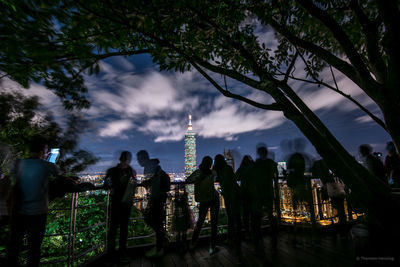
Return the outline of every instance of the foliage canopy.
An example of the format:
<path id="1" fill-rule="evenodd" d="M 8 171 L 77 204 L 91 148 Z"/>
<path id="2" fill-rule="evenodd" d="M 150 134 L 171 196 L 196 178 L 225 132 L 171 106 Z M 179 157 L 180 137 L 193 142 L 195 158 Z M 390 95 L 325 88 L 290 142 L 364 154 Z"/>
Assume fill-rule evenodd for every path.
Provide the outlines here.
<path id="1" fill-rule="evenodd" d="M 35 135 L 39 134 L 45 136 L 49 141 L 49 147 L 57 147 L 61 149 L 62 155 L 58 163 L 62 173 L 67 174 L 74 175 L 82 171 L 87 167 L 97 162 L 99 159 L 90 152 L 83 150 L 77 148 L 80 134 L 83 125 L 88 124 L 84 120 L 74 113 L 69 113 L 67 117 L 67 125 L 65 129 L 55 122 L 51 114 L 45 113 L 37 97 L 28 97 L 18 93 L 9 93 L 1 92 L 0 97 L 0 142 L 3 151 L 8 153 L 2 153 L 0 159 L 2 163 L 0 173 L 3 174 L 8 172 L 11 164 L 14 159 L 28 155 L 28 146 L 30 139 Z"/>

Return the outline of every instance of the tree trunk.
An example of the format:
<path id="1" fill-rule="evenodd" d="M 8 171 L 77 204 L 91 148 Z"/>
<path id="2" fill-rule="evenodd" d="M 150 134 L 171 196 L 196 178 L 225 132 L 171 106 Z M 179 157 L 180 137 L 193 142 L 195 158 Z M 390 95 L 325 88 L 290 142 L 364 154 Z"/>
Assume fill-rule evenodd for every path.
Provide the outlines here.
<path id="1" fill-rule="evenodd" d="M 397 151 L 400 151 L 400 108 L 399 103 L 396 105 L 383 105 L 382 104 L 381 109 L 383 113 L 387 129 L 397 149 Z"/>
<path id="2" fill-rule="evenodd" d="M 347 152 L 343 152 L 344 148 L 339 146 L 329 137 L 323 136 L 300 114 L 284 114 L 288 119 L 292 120 L 315 147 L 318 152 L 324 159 L 328 165 L 345 183 L 352 191 L 353 196 L 357 201 L 360 208 L 366 213 L 369 223 L 376 229 L 387 231 L 392 233 L 396 230 L 399 217 L 398 213 L 392 211 L 399 210 L 397 206 L 391 197 L 388 188 L 377 178 L 368 171 L 354 159 L 354 157 Z"/>
<path id="3" fill-rule="evenodd" d="M 359 206 L 367 215 L 368 221 L 373 228 L 394 233 L 397 228 L 397 223 L 400 216 L 395 210 L 399 210 L 396 203 L 393 201 L 388 187 L 356 161 L 332 134 L 319 119 L 291 89 L 289 86 L 273 93 L 273 98 L 284 107 L 284 113 L 285 117 L 294 122 L 301 132 L 306 136 L 326 162 L 331 170 L 335 172 L 352 191 L 352 195 L 357 201 Z"/>

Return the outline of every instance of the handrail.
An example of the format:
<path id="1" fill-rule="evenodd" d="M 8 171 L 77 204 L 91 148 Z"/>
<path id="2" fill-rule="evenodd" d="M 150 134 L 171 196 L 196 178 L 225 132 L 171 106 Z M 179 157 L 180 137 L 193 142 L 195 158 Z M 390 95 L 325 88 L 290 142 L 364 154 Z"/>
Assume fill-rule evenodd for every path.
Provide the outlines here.
<path id="1" fill-rule="evenodd" d="M 83 228 L 76 230 L 77 233 L 86 231 L 90 229 L 94 229 L 93 228 L 101 226 L 106 224 L 106 222 L 100 222 L 98 223 L 97 223 L 93 225 Z"/>
<path id="2" fill-rule="evenodd" d="M 83 257 L 94 251 L 96 255 L 106 252 L 108 230 L 109 228 L 110 196 L 109 191 L 105 191 L 101 186 L 92 190 L 81 192 L 68 193 L 65 199 L 70 199 L 70 209 L 57 207 L 49 211 L 57 213 L 64 211 L 69 211 L 69 227 L 66 232 L 58 233 L 49 233 L 45 235 L 45 239 L 60 237 L 67 237 L 67 245 L 68 251 L 67 255 L 63 255 L 63 259 L 48 260 L 43 258 L 41 264 L 55 264 L 64 263 L 65 266 L 76 266 L 85 261 Z M 284 194 L 290 194 L 290 188 L 276 181 L 275 186 L 275 191 L 277 203 L 274 204 L 275 214 L 278 216 L 280 223 L 291 221 L 297 219 L 286 214 L 293 212 L 303 214 L 302 221 L 306 223 L 310 222 L 310 215 L 307 215 L 307 203 L 298 204 L 298 210 L 294 212 L 291 200 Z M 321 211 L 322 206 L 327 209 L 331 209 L 330 200 L 326 200 L 322 201 L 318 194 L 320 194 L 317 187 L 312 187 L 313 201 L 313 205 L 315 213 L 315 222 L 330 221 L 334 224 L 338 217 L 330 210 L 325 216 Z M 88 249 L 81 251 L 78 245 L 80 241 L 79 235 L 90 230 L 98 227 L 98 232 L 104 236 L 101 242 L 93 245 Z M 84 227 L 79 226 L 78 217 L 79 219 L 83 210 L 89 211 L 95 207 L 100 207 L 99 211 L 103 213 L 100 217 L 105 219 Z M 84 200 L 89 197 L 96 194 L 88 195 L 96 191 L 105 194 L 98 194 L 95 196 L 102 196 L 102 200 L 89 204 L 80 204 L 80 200 Z M 128 241 L 137 241 L 155 238 L 153 233 L 136 236 L 128 236 Z M 176 192 L 174 187 L 168 194 L 168 201 L 169 205 L 173 205 L 173 201 Z M 148 200 L 143 196 L 139 196 L 133 204 L 143 204 Z M 131 222 L 143 223 L 144 216 L 130 218 Z M 169 211 L 168 218 L 174 217 L 173 210 L 173 206 L 168 206 Z M 173 186 L 185 184 L 181 182 L 171 182 Z M 217 228 L 226 228 L 225 224 L 220 224 Z M 207 226 L 202 229 L 206 231 L 211 228 Z M 321 223 L 321 227 L 325 227 L 326 223 Z M 136 224 L 130 223 L 131 226 Z M 170 229 L 169 225 L 166 229 Z M 166 222 L 168 221 L 166 216 Z"/>

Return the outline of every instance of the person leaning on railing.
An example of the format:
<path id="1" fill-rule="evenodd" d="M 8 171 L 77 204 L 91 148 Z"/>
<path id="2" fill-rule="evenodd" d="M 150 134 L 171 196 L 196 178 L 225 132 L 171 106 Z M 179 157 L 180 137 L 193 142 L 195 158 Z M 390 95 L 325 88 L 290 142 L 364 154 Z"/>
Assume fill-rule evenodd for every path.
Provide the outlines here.
<path id="1" fill-rule="evenodd" d="M 128 151 L 123 151 L 119 159 L 120 163 L 107 171 L 104 184 L 105 188 L 111 190 L 111 216 L 109 233 L 107 242 L 107 251 L 110 258 L 115 256 L 115 241 L 118 227 L 120 228 L 119 247 L 119 256 L 126 258 L 127 256 L 126 251 L 128 232 L 128 227 L 131 210 L 133 203 L 133 197 L 135 192 L 136 180 L 136 171 L 129 165 L 133 155 Z"/>
<path id="2" fill-rule="evenodd" d="M 147 151 L 142 150 L 137 153 L 137 160 L 140 166 L 144 167 L 144 175 L 148 178 L 140 184 L 150 190 L 150 195 L 147 208 L 144 212 L 144 219 L 147 224 L 152 227 L 156 234 L 156 246 L 151 250 L 146 253 L 146 257 L 152 258 L 161 257 L 164 253 L 164 244 L 167 240 L 165 236 L 165 232 L 163 223 L 165 219 L 165 212 L 164 207 L 166 202 L 167 194 L 170 190 L 170 178 L 162 169 L 159 165 L 159 159 L 150 159 Z"/>
<path id="3" fill-rule="evenodd" d="M 244 174 L 247 178 L 247 192 L 248 196 L 245 196 L 249 202 L 250 208 L 251 226 L 253 237 L 253 243 L 256 251 L 261 253 L 264 249 L 263 241 L 261 237 L 261 228 L 264 208 L 266 210 L 271 228 L 272 245 L 275 250 L 277 243 L 277 224 L 276 219 L 273 215 L 273 206 L 274 196 L 273 181 L 276 177 L 278 173 L 277 168 L 277 164 L 271 159 L 267 158 L 268 154 L 268 150 L 266 145 L 262 144 L 257 147 L 257 153 L 258 157 L 256 161 L 248 168 Z"/>
<path id="4" fill-rule="evenodd" d="M 240 189 L 236 181 L 236 177 L 231 166 L 228 165 L 225 160 L 223 155 L 219 154 L 215 156 L 213 169 L 217 174 L 216 182 L 219 182 L 221 189 L 221 193 L 224 198 L 225 206 L 226 213 L 228 218 L 228 244 L 232 245 L 235 249 L 236 254 L 239 255 L 241 254 L 241 238 L 240 234 L 241 230 L 241 220 L 240 216 L 241 208 L 241 202 Z"/>
<path id="5" fill-rule="evenodd" d="M 45 231 L 49 202 L 49 182 L 52 177 L 58 176 L 59 171 L 55 164 L 48 162 L 44 160 L 48 150 L 47 140 L 41 136 L 34 136 L 30 142 L 30 157 L 16 162 L 13 172 L 12 214 L 11 217 L 10 237 L 7 249 L 7 256 L 8 266 L 18 266 L 18 257 L 25 233 L 27 233 L 28 239 L 28 266 L 38 266 L 40 261 L 40 251 Z"/>
<path id="6" fill-rule="evenodd" d="M 344 201 L 346 196 L 345 187 L 343 183 L 338 182 L 330 172 L 329 169 L 324 160 L 321 159 L 314 162 L 312 169 L 312 174 L 314 178 L 319 178 L 321 182 L 322 182 L 324 186 L 322 190 L 326 190 L 327 195 L 330 197 L 332 206 L 337 210 L 338 217 L 339 219 L 339 223 L 342 229 L 340 230 L 345 230 L 345 225 L 347 220 L 344 205 Z"/>

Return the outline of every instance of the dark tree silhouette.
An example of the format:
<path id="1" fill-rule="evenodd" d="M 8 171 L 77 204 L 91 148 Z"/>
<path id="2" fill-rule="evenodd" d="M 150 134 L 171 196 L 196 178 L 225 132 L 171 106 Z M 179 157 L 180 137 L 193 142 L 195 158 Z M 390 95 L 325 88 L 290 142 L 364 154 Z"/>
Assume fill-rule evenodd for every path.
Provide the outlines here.
<path id="1" fill-rule="evenodd" d="M 28 97 L 18 93 L 3 93 L 0 93 L 0 141 L 1 147 L 0 160 L 1 164 L 0 174 L 6 174 L 8 173 L 13 160 L 27 155 L 29 140 L 38 133 L 44 136 L 49 140 L 49 147 L 59 147 L 63 153 L 58 163 L 62 173 L 68 175 L 75 175 L 98 161 L 98 158 L 89 152 L 78 148 L 79 135 L 83 126 L 88 124 L 76 114 L 71 113 L 67 115 L 68 122 L 64 130 L 55 122 L 51 115 L 43 113 L 43 109 L 37 97 Z"/>

